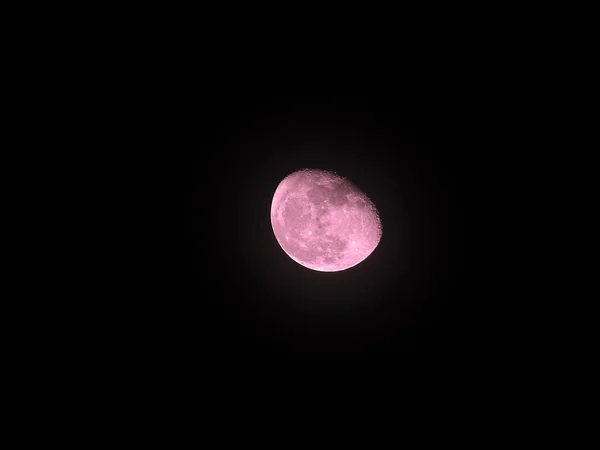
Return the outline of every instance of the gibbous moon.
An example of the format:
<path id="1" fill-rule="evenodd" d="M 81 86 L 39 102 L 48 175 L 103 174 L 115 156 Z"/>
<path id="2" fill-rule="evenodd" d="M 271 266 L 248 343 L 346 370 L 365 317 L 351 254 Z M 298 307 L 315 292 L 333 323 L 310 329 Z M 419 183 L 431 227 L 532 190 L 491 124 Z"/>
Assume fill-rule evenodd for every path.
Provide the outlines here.
<path id="1" fill-rule="evenodd" d="M 303 169 L 290 174 L 280 182 L 274 194 L 271 206 L 271 222 L 274 234 L 280 246 L 292 260 L 310 269 L 325 272 L 341 271 L 357 265 L 368 257 L 375 249 L 379 243 L 382 235 L 382 225 L 377 210 L 368 197 L 348 180 L 332 172 L 313 169 Z"/>

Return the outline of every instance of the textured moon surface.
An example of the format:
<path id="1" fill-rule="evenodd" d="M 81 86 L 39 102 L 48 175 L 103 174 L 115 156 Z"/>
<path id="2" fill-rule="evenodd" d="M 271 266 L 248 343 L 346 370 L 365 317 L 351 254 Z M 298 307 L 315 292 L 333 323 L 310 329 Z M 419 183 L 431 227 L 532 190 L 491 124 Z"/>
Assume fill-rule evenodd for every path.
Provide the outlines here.
<path id="1" fill-rule="evenodd" d="M 277 241 L 286 254 L 294 261 L 310 269 L 325 272 L 332 272 L 344 270 L 354 266 L 366 259 L 375 249 L 379 243 L 382 235 L 382 227 L 377 209 L 365 194 L 348 180 L 332 172 L 313 169 L 304 169 L 292 173 L 281 181 L 274 194 L 271 206 L 271 223 Z"/>

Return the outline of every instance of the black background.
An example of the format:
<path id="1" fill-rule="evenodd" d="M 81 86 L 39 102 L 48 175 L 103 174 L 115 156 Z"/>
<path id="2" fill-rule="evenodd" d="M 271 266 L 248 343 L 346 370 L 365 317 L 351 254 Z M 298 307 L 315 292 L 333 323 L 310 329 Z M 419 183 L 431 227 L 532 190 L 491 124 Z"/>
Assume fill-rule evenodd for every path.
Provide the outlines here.
<path id="1" fill-rule="evenodd" d="M 190 285 L 181 307 L 178 332 L 186 347 L 212 360 L 235 361 L 262 358 L 266 361 L 307 360 L 331 361 L 346 360 L 395 361 L 409 354 L 423 359 L 480 355 L 490 344 L 492 288 L 481 289 L 489 258 L 482 259 L 490 247 L 480 231 L 485 197 L 485 179 L 494 142 L 483 140 L 484 132 L 467 100 L 433 95 L 384 92 L 346 95 L 228 93 L 199 109 L 199 114 L 183 124 L 191 162 L 191 187 L 186 198 L 186 231 L 191 249 Z M 331 170 L 348 178 L 368 194 L 380 212 L 384 236 L 374 253 L 359 265 L 340 273 L 319 273 L 296 264 L 280 248 L 270 226 L 270 204 L 277 185 L 288 174 L 303 167 Z"/>

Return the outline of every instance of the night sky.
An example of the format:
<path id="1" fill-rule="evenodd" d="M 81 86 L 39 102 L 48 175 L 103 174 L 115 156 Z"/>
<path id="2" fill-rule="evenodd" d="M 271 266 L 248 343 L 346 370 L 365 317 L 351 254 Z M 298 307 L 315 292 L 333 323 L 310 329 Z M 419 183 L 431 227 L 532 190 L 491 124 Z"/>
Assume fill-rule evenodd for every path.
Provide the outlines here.
<path id="1" fill-rule="evenodd" d="M 218 360 L 351 360 L 392 361 L 403 355 L 430 357 L 476 354 L 485 341 L 481 331 L 485 326 L 477 284 L 477 262 L 469 259 L 467 232 L 474 210 L 472 175 L 473 142 L 466 139 L 460 109 L 434 108 L 431 99 L 388 95 L 227 95 L 211 104 L 201 121 L 181 124 L 188 128 L 187 151 L 191 157 L 191 187 L 186 198 L 186 235 L 192 251 L 189 288 L 181 307 L 181 338 L 206 358 Z M 279 182 L 287 175 L 301 168 L 329 169 L 349 179 L 367 194 L 379 210 L 384 232 L 379 246 L 366 260 L 345 272 L 323 273 L 309 270 L 290 259 L 276 241 L 270 223 L 271 198 Z"/>

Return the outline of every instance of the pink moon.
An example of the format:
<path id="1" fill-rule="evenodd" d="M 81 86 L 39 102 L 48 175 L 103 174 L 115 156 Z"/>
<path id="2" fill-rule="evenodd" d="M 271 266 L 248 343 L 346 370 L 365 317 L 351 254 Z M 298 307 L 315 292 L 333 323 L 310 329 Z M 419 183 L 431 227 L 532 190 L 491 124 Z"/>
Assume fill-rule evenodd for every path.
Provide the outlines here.
<path id="1" fill-rule="evenodd" d="M 382 227 L 377 209 L 366 195 L 348 180 L 330 171 L 311 169 L 303 169 L 290 174 L 280 182 L 273 196 L 271 207 L 271 224 L 277 241 L 285 253 L 293 260 L 303 266 L 316 271 L 331 272 L 346 270 L 362 262 L 373 252 L 380 242 L 382 234 Z"/>

